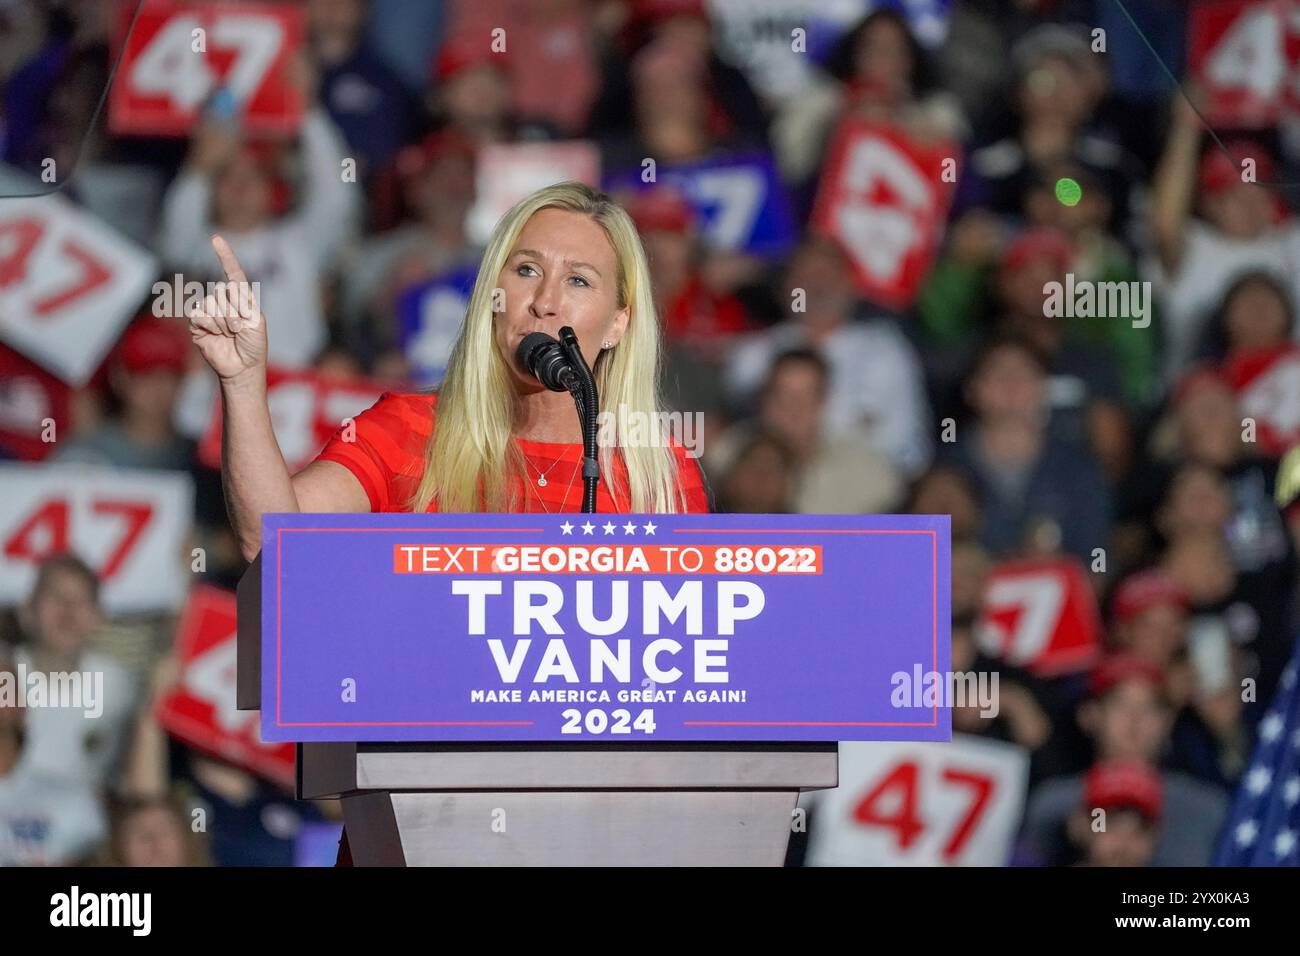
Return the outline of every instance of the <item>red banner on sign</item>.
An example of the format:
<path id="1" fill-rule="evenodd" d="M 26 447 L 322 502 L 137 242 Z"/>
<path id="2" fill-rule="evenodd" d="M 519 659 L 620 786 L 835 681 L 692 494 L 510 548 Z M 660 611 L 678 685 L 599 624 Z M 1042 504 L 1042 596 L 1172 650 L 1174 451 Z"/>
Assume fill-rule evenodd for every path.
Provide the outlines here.
<path id="1" fill-rule="evenodd" d="M 1102 630 L 1095 597 L 1083 566 L 1073 558 L 1044 558 L 1006 562 L 995 569 L 988 582 L 976 635 L 980 647 L 988 654 L 1043 677 L 1089 669 L 1100 654 Z"/>
<path id="2" fill-rule="evenodd" d="M 294 744 L 265 744 L 259 736 L 260 712 L 236 710 L 236 599 L 234 593 L 209 586 L 194 587 L 179 625 L 176 646 L 180 674 L 176 687 L 160 701 L 155 717 L 169 734 L 197 749 L 286 786 L 292 786 L 295 778 Z"/>
<path id="3" fill-rule="evenodd" d="M 187 136 L 212 94 L 222 87 L 233 97 L 243 129 L 252 133 L 287 134 L 297 130 L 303 110 L 302 94 L 291 78 L 290 64 L 303 42 L 305 29 L 304 10 L 298 5 L 245 2 L 218 3 L 181 0 L 146 0 L 136 17 L 134 4 L 121 4 L 117 46 L 124 48 L 109 96 L 109 126 L 115 134 Z"/>

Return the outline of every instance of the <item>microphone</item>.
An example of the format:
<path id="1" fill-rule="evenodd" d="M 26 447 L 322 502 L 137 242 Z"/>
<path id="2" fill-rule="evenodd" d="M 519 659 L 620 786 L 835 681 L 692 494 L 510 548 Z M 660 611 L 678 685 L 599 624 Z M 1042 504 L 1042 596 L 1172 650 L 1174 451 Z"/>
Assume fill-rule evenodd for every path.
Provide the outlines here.
<path id="1" fill-rule="evenodd" d="M 518 366 L 553 391 L 571 391 L 571 385 L 575 383 L 575 376 L 561 343 L 546 333 L 541 331 L 528 334 L 521 342 L 515 356 Z"/>

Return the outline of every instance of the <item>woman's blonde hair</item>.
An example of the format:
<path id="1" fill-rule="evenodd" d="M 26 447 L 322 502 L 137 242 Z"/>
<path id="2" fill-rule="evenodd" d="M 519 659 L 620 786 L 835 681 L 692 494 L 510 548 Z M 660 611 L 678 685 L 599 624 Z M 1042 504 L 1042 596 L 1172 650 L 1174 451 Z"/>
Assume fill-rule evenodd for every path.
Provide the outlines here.
<path id="1" fill-rule="evenodd" d="M 620 410 L 609 424 L 602 423 L 599 457 L 602 483 L 606 484 L 617 506 L 636 513 L 675 513 L 687 510 L 674 453 L 663 439 L 623 445 L 624 412 L 642 413 L 634 417 L 658 427 L 660 416 L 659 374 L 662 357 L 658 320 L 654 307 L 646 257 L 638 234 L 627 212 L 607 195 L 578 182 L 565 182 L 538 190 L 515 205 L 501 220 L 488 243 L 437 400 L 434 430 L 426 450 L 424 475 L 407 506 L 418 514 L 436 502 L 440 512 L 515 511 L 522 507 L 509 477 L 525 475 L 525 461 L 513 437 L 515 391 L 510 368 L 497 346 L 493 329 L 493 299 L 499 276 L 523 227 L 536 212 L 550 207 L 588 215 L 605 231 L 618 259 L 618 306 L 630 308 L 628 326 L 619 344 L 598 354 L 592 368 L 602 408 Z M 613 487 L 615 456 L 621 454 L 626 467 L 627 486 Z"/>

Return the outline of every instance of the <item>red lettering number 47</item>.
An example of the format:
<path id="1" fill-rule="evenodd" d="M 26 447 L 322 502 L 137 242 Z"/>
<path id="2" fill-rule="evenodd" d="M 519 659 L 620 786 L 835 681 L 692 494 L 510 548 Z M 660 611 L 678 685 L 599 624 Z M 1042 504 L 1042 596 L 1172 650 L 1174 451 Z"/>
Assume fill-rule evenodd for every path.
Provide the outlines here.
<path id="1" fill-rule="evenodd" d="M 50 499 L 34 509 L 3 543 L 3 553 L 6 558 L 37 563 L 68 548 L 71 537 L 71 525 L 75 519 L 67 499 Z M 83 516 L 82 520 L 88 524 L 104 517 L 116 524 L 119 534 L 97 570 L 105 581 L 112 580 L 127 561 L 153 515 L 153 506 L 147 502 L 96 499 L 91 504 L 91 516 Z M 96 534 L 104 534 L 104 530 L 96 530 Z"/>
<path id="2" fill-rule="evenodd" d="M 884 828 L 893 832 L 900 851 L 911 850 L 927 829 L 927 824 L 919 814 L 920 792 L 920 767 L 913 761 L 903 761 L 873 786 L 854 808 L 852 818 L 859 824 Z M 994 779 L 986 774 L 946 767 L 940 776 L 944 783 L 964 787 L 969 791 L 969 802 L 964 811 L 955 815 L 950 832 L 941 850 L 943 860 L 952 861 L 958 857 L 978 825 L 993 792 Z"/>
<path id="3" fill-rule="evenodd" d="M 112 274 L 97 258 L 74 238 L 66 237 L 60 241 L 58 248 L 62 257 L 72 264 L 71 275 L 63 287 L 51 290 L 30 302 L 31 315 L 43 319 L 72 302 L 89 294 L 112 279 Z M 45 224 L 36 219 L 27 217 L 7 222 L 0 222 L 0 289 L 29 279 L 29 260 L 46 234 Z"/>

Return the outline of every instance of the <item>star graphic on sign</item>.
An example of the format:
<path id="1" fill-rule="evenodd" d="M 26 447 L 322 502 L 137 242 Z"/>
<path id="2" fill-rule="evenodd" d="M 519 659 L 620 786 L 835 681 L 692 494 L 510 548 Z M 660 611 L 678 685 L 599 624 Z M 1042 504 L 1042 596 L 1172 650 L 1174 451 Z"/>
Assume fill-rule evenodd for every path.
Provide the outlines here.
<path id="1" fill-rule="evenodd" d="M 584 535 L 591 535 L 594 529 L 594 525 L 589 521 L 581 525 Z"/>
<path id="2" fill-rule="evenodd" d="M 631 535 L 635 533 L 636 526 L 629 521 L 628 523 L 623 526 L 624 527 L 625 535 Z"/>
<path id="3" fill-rule="evenodd" d="M 1285 782 L 1283 790 L 1283 799 L 1288 805 L 1292 805 L 1300 801 L 1300 775 L 1294 775 Z"/>
<path id="4" fill-rule="evenodd" d="M 1248 773 L 1245 782 L 1245 789 L 1251 794 L 1257 796 L 1263 793 L 1268 787 L 1272 779 L 1272 772 L 1267 767 L 1257 766 Z"/>
<path id="5" fill-rule="evenodd" d="M 653 523 L 648 523 L 644 525 L 644 530 L 645 534 L 649 535 L 653 535 L 657 526 Z"/>
<path id="6" fill-rule="evenodd" d="M 569 535 L 572 533 L 573 525 L 567 521 L 560 526 L 564 535 Z"/>
<path id="7" fill-rule="evenodd" d="M 604 531 L 606 535 L 610 535 L 614 533 L 615 527 L 612 522 L 607 522 L 603 527 Z"/>
<path id="8" fill-rule="evenodd" d="M 1246 819 L 1236 828 L 1235 835 L 1235 839 L 1238 844 L 1242 846 L 1249 846 L 1253 844 L 1258 834 L 1258 826 L 1254 820 Z"/>
<path id="9" fill-rule="evenodd" d="M 1296 844 L 1297 835 L 1295 831 L 1289 830 L 1282 830 L 1277 835 L 1274 841 L 1273 847 L 1275 855 L 1279 857 L 1287 856 L 1294 848 Z"/>
<path id="10" fill-rule="evenodd" d="M 1281 717 L 1278 713 L 1271 713 L 1260 723 L 1259 730 L 1260 739 L 1266 742 L 1271 743 L 1279 737 L 1283 728 L 1283 721 Z"/>

